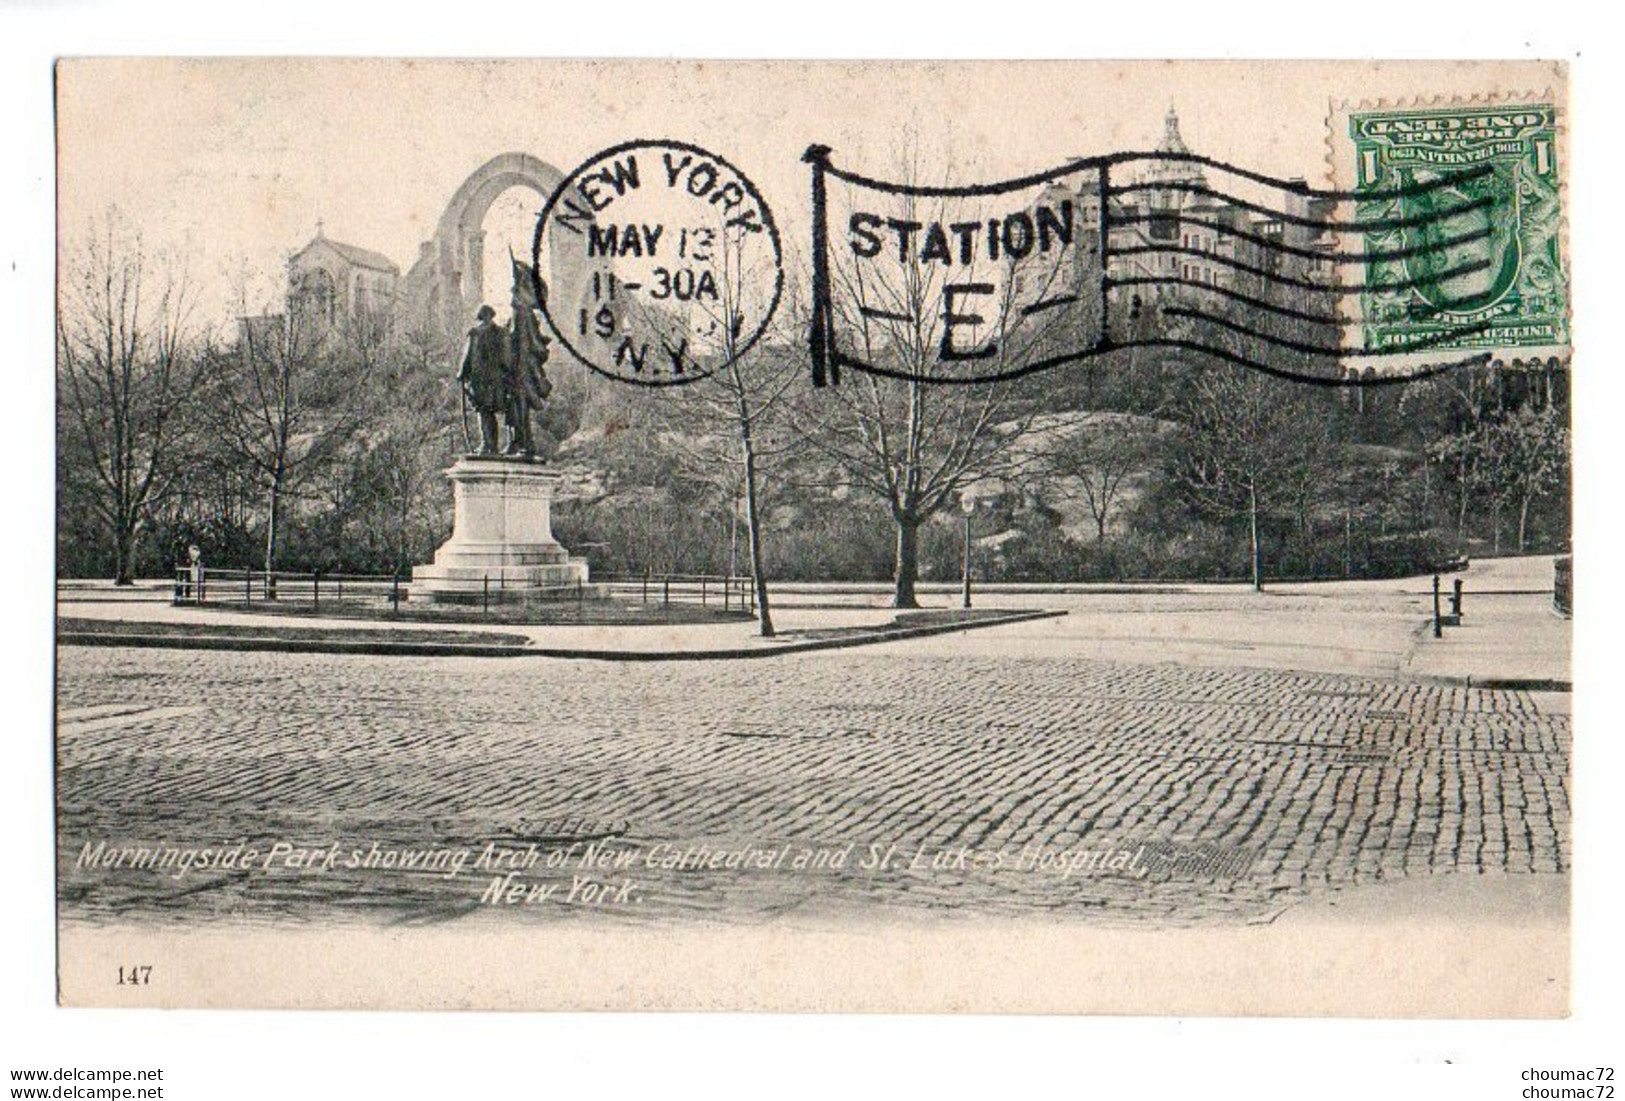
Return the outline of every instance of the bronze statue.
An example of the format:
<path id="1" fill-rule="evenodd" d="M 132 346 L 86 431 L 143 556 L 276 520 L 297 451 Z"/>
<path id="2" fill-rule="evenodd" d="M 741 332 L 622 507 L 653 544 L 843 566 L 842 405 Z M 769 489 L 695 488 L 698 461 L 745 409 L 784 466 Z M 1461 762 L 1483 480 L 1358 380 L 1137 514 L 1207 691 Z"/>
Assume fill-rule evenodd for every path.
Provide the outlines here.
<path id="1" fill-rule="evenodd" d="M 542 367 L 548 358 L 548 340 L 541 332 L 536 313 L 540 306 L 529 266 L 513 260 L 512 318 L 506 331 L 494 323 L 495 312 L 490 305 L 482 305 L 477 312 L 477 324 L 469 331 L 458 379 L 467 398 L 479 413 L 481 434 L 480 455 L 498 455 L 502 450 L 497 418 L 500 413 L 507 425 L 509 438 L 506 454 L 529 457 L 536 455 L 532 413 L 543 405 L 552 388 Z"/>
<path id="2" fill-rule="evenodd" d="M 549 356 L 549 340 L 542 334 L 537 314 L 541 307 L 530 267 L 513 259 L 512 314 L 508 336 L 505 386 L 507 401 L 505 414 L 510 432 L 509 454 L 535 457 L 536 451 L 532 414 L 543 406 L 552 389 L 543 367 Z"/>
<path id="3" fill-rule="evenodd" d="M 492 455 L 499 453 L 500 444 L 497 415 L 505 409 L 505 382 L 506 334 L 494 323 L 495 311 L 488 305 L 482 305 L 477 312 L 477 324 L 469 331 L 458 380 L 479 415 L 481 432 L 481 454 Z"/>

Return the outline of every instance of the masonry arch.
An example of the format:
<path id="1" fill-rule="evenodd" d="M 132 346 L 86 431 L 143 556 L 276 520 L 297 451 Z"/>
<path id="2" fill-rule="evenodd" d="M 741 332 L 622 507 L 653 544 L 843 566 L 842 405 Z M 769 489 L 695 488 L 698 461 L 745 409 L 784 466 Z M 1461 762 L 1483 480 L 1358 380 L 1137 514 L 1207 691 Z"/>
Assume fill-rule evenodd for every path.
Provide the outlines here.
<path id="1" fill-rule="evenodd" d="M 564 179 L 564 174 L 543 160 L 523 152 L 507 152 L 492 158 L 467 177 L 447 203 L 432 239 L 423 243 L 416 263 L 408 276 L 409 292 L 420 310 L 448 336 L 457 337 L 469 326 L 480 302 L 485 278 L 484 263 L 485 234 L 482 225 L 492 205 L 502 194 L 515 187 L 527 188 L 539 195 L 538 210 Z"/>

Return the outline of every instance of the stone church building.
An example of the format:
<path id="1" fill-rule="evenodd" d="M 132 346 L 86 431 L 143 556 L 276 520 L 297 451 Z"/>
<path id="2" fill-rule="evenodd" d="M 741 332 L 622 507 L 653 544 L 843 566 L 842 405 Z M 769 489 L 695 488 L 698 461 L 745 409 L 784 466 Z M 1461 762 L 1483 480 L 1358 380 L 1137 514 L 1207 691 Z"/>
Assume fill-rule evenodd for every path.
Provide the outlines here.
<path id="1" fill-rule="evenodd" d="M 326 237 L 322 223 L 318 222 L 316 236 L 288 261 L 289 305 L 295 314 L 333 324 L 344 318 L 381 314 L 395 309 L 401 272 L 396 264 L 377 252 Z"/>

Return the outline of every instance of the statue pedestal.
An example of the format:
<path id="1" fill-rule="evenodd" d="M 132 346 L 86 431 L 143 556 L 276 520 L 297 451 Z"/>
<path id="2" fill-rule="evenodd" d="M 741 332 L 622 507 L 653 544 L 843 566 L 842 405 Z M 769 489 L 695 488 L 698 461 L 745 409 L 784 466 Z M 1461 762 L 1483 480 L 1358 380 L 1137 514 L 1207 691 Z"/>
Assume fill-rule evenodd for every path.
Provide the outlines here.
<path id="1" fill-rule="evenodd" d="M 534 461 L 506 456 L 463 456 L 446 472 L 454 488 L 454 529 L 451 538 L 436 551 L 433 563 L 413 569 L 412 597 L 437 601 L 518 600 L 556 597 L 587 584 L 588 570 L 585 559 L 572 559 L 550 532 L 550 504 L 559 478 Z"/>

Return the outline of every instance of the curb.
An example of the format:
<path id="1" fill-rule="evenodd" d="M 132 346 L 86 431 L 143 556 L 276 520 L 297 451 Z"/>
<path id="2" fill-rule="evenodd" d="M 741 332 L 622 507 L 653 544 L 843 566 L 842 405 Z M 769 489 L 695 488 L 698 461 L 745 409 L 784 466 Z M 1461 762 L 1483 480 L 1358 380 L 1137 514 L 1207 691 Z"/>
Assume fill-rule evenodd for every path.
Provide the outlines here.
<path id="1" fill-rule="evenodd" d="M 107 632 L 62 632 L 57 635 L 58 646 L 117 647 L 228 651 L 362 654 L 383 656 L 464 657 L 543 657 L 559 659 L 643 662 L 764 658 L 796 653 L 863 646 L 1068 615 L 1066 611 L 1033 610 L 1012 612 L 968 621 L 869 631 L 835 638 L 817 639 L 758 648 L 679 651 L 624 651 L 532 646 L 341 640 L 118 634 Z"/>
<path id="2" fill-rule="evenodd" d="M 1417 681 L 1445 686 L 1497 691 L 1516 691 L 1572 693 L 1572 681 L 1546 678 L 1488 677 L 1479 678 L 1469 675 L 1419 675 L 1412 678 Z"/>
<path id="3" fill-rule="evenodd" d="M 494 645 L 314 639 L 286 639 L 267 636 L 247 637 L 148 635 L 104 632 L 62 632 L 57 635 L 58 646 L 122 647 L 189 650 L 359 654 L 398 656 L 451 656 L 506 657 L 537 652 L 520 645 Z"/>

